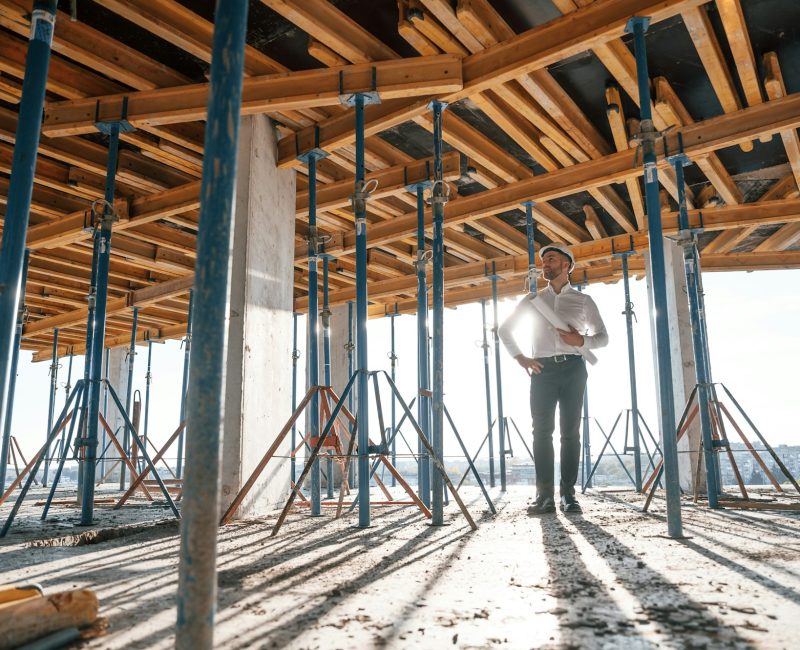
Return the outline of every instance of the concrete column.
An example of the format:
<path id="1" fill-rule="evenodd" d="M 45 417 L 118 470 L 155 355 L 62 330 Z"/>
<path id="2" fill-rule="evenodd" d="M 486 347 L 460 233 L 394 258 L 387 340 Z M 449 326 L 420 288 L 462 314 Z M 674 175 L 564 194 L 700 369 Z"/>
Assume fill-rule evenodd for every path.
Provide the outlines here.
<path id="1" fill-rule="evenodd" d="M 293 171 L 279 170 L 276 165 L 277 132 L 264 114 L 242 118 L 239 145 L 234 223 L 229 330 L 226 371 L 222 471 L 222 510 L 228 507 L 291 415 L 291 368 L 295 207 L 295 175 Z M 284 503 L 288 493 L 290 477 L 288 459 L 290 440 L 288 435 L 239 508 L 237 517 L 260 515 Z"/>
<path id="2" fill-rule="evenodd" d="M 692 342 L 692 333 L 682 249 L 670 239 L 664 238 L 664 244 L 668 307 L 669 330 L 671 351 L 675 415 L 675 421 L 677 425 L 696 381 L 695 363 Z M 680 480 L 681 489 L 692 494 L 701 438 L 699 419 L 696 419 L 691 428 L 678 443 Z M 657 357 L 655 345 L 654 315 L 649 259 L 646 255 L 647 281 L 651 332 L 654 345 L 653 350 L 655 379 L 657 383 Z M 701 468 L 700 484 L 701 490 L 705 489 L 705 470 Z M 656 388 L 657 407 L 661 409 L 659 392 Z"/>
<path id="3" fill-rule="evenodd" d="M 128 350 L 125 346 L 109 350 L 107 375 L 110 382 L 123 404 L 127 393 L 128 379 Z M 108 402 L 107 421 L 110 427 L 115 434 L 121 445 L 123 444 L 125 424 L 123 419 L 110 396 Z M 105 465 L 106 471 L 110 470 L 112 465 L 120 456 L 115 446 L 112 444 L 105 455 L 106 461 Z M 106 482 L 119 482 L 120 467 L 119 463 L 112 473 L 107 477 Z M 101 389 L 100 399 L 101 399 L 100 413 L 103 412 L 104 389 Z M 98 436 L 102 442 L 103 436 L 103 431 L 101 427 L 98 431 Z M 126 478 L 130 478 L 129 471 L 126 467 Z M 98 459 L 102 451 L 98 446 Z M 97 479 L 101 478 L 98 470 Z"/>
<path id="4" fill-rule="evenodd" d="M 347 304 L 331 306 L 331 377 L 332 387 L 337 394 L 341 395 L 350 377 L 348 366 L 348 353 L 347 349 L 348 337 L 348 308 Z"/>

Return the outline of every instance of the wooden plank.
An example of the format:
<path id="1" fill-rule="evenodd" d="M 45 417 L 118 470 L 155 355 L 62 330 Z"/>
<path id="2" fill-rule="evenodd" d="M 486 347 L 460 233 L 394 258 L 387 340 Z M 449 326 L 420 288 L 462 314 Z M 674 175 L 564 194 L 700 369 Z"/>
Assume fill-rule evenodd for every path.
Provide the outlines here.
<path id="1" fill-rule="evenodd" d="M 739 0 L 717 0 L 716 5 L 735 63 L 748 106 L 754 106 L 762 103 L 763 99 L 756 63 L 741 5 Z"/>
<path id="2" fill-rule="evenodd" d="M 702 7 L 685 9 L 681 14 L 684 23 L 694 44 L 698 54 L 716 94 L 725 113 L 734 112 L 741 109 L 741 103 L 730 71 L 708 15 L 706 8 Z"/>
<path id="3" fill-rule="evenodd" d="M 634 152 L 629 150 L 523 180 L 467 197 L 460 197 L 450 201 L 445 212 L 445 224 L 453 225 L 515 207 L 528 200 L 542 201 L 572 194 L 577 186 L 586 189 L 641 176 L 642 168 L 634 165 Z M 763 133 L 773 133 L 800 124 L 800 93 L 779 100 L 687 126 L 679 130 L 683 137 L 684 148 L 689 158 L 710 153 L 717 149 L 756 137 Z M 410 213 L 386 223 L 376 224 L 369 229 L 369 245 L 380 245 L 414 234 L 416 227 L 416 213 Z M 344 234 L 344 251 L 354 251 L 354 234 Z M 668 150 L 677 150 L 677 131 L 668 136 Z M 658 161 L 662 170 L 667 164 L 662 155 Z"/>
<path id="4" fill-rule="evenodd" d="M 241 115 L 300 108 L 339 105 L 340 95 L 373 90 L 373 79 L 382 98 L 387 100 L 452 92 L 462 86 L 460 58 L 444 54 L 431 57 L 421 57 L 297 72 L 248 78 L 243 83 Z M 126 97 L 128 121 L 136 127 L 170 124 L 205 119 L 207 107 L 208 83 L 202 83 L 50 104 L 46 109 L 43 134 L 53 137 L 96 132 L 95 121 L 118 119 L 123 113 L 123 102 Z"/>
<path id="5" fill-rule="evenodd" d="M 786 96 L 786 89 L 778 58 L 776 52 L 769 52 L 764 55 L 763 64 L 765 75 L 765 85 L 768 97 L 772 101 Z M 797 185 L 800 189 L 800 141 L 796 129 L 792 128 L 779 132 Z"/>
<path id="6" fill-rule="evenodd" d="M 443 95 L 442 100 L 453 102 L 505 83 L 517 77 L 542 68 L 622 35 L 626 23 L 632 12 L 650 16 L 654 23 L 678 14 L 681 10 L 702 4 L 704 0 L 606 0 L 522 33 L 512 39 L 466 57 L 463 62 L 464 86 L 462 90 Z M 371 135 L 424 114 L 427 110 L 427 103 L 403 100 L 368 107 L 365 114 L 365 131 Z M 336 116 L 318 124 L 320 146 L 325 149 L 335 148 L 353 142 L 352 120 Z M 297 149 L 296 143 L 282 141 L 279 145 L 279 167 L 294 167 Z M 299 150 L 307 150 L 314 141 L 314 129 L 304 129 L 297 136 L 303 146 Z M 441 18 L 426 2 L 426 7 L 442 22 Z"/>
<path id="7" fill-rule="evenodd" d="M 594 208 L 590 205 L 587 204 L 582 207 L 585 215 L 585 226 L 592 236 L 593 238 L 597 240 L 606 238 L 608 235 Z"/>
<path id="8" fill-rule="evenodd" d="M 380 61 L 399 58 L 397 54 L 390 48 L 376 39 L 373 35 L 326 0 L 262 0 L 263 3 L 339 54 L 352 63 L 366 63 L 372 61 Z"/>
<path id="9" fill-rule="evenodd" d="M 629 147 L 629 138 L 626 127 L 621 98 L 618 87 L 611 85 L 606 88 L 607 115 L 612 134 L 613 141 L 617 151 L 626 151 Z M 632 206 L 638 229 L 642 230 L 645 226 L 645 215 L 644 200 L 638 179 L 627 179 L 625 183 Z"/>

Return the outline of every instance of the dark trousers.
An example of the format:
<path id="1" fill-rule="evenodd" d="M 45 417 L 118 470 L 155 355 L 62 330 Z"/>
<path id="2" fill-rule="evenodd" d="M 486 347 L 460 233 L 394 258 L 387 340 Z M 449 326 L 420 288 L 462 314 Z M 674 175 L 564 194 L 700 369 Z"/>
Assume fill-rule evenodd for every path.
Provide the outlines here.
<path id="1" fill-rule="evenodd" d="M 578 475 L 580 455 L 580 429 L 582 405 L 587 376 L 584 359 L 579 356 L 570 356 L 560 363 L 553 361 L 554 357 L 538 359 L 543 365 L 542 373 L 531 375 L 531 409 L 534 441 L 533 446 L 538 497 L 554 495 L 554 459 L 553 438 L 556 404 L 560 412 L 561 466 L 560 495 L 574 495 Z"/>

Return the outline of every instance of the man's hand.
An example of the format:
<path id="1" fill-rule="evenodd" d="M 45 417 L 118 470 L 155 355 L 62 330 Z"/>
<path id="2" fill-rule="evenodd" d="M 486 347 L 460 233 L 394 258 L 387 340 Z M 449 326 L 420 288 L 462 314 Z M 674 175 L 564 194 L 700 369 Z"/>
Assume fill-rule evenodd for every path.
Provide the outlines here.
<path id="1" fill-rule="evenodd" d="M 571 325 L 569 331 L 560 329 L 557 330 L 562 341 L 567 344 L 576 347 L 582 347 L 584 344 L 584 337 L 573 327 Z"/>
<path id="2" fill-rule="evenodd" d="M 540 374 L 543 368 L 542 364 L 534 359 L 521 354 L 515 357 L 515 359 L 526 371 L 529 375 L 534 374 Z"/>

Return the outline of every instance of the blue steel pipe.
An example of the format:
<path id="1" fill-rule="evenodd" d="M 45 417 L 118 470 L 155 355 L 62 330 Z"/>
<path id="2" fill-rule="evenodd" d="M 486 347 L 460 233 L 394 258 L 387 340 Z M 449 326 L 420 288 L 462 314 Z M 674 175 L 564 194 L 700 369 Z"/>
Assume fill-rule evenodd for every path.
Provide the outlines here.
<path id="1" fill-rule="evenodd" d="M 22 277 L 20 292 L 22 297 L 19 303 L 15 329 L 11 361 L 8 396 L 13 397 L 15 389 L 20 346 L 24 321 L 24 300 L 30 251 L 26 249 L 24 253 Z M 7 469 L 13 413 L 13 399 L 10 399 L 6 409 L 3 424 L 2 444 L 0 446 L 0 493 L 4 492 Z"/>
<path id="2" fill-rule="evenodd" d="M 150 391 L 152 380 L 151 368 L 152 354 L 152 341 L 148 339 L 147 362 L 145 378 L 146 383 L 145 392 L 144 412 L 143 433 L 142 437 L 145 448 L 147 448 L 148 436 L 149 413 L 150 399 Z M 107 399 L 107 389 L 106 391 L 106 401 Z"/>
<path id="3" fill-rule="evenodd" d="M 416 188 L 417 208 L 417 260 L 416 264 L 417 282 L 417 350 L 419 397 L 418 406 L 418 418 L 420 427 L 425 437 L 430 440 L 430 415 L 431 401 L 427 394 L 430 389 L 429 366 L 428 302 L 426 270 L 425 209 L 423 191 L 426 184 L 417 184 Z M 418 440 L 418 495 L 425 506 L 430 508 L 430 461 L 426 450 L 422 442 Z"/>
<path id="4" fill-rule="evenodd" d="M 58 339 L 59 329 L 54 327 L 53 334 L 53 338 L 52 353 L 50 369 L 50 384 L 48 414 L 48 419 L 46 440 L 52 428 L 55 406 L 57 388 L 58 362 Z M 45 457 L 43 475 L 42 486 L 46 487 L 48 479 L 50 460 L 50 447 L 45 450 Z"/>
<path id="5" fill-rule="evenodd" d="M 537 292 L 536 263 L 535 258 L 535 224 L 533 216 L 533 211 L 534 201 L 527 201 L 523 203 L 526 209 L 526 229 L 527 241 L 528 263 L 529 292 L 535 295 Z"/>
<path id="6" fill-rule="evenodd" d="M 309 364 L 308 389 L 320 385 L 319 378 L 318 305 L 318 239 L 316 215 L 316 166 L 317 158 L 312 151 L 307 157 L 308 175 L 309 206 L 308 221 L 309 232 L 308 243 L 308 342 L 308 354 Z M 311 516 L 321 516 L 321 488 L 319 458 L 315 458 L 312 464 L 310 482 Z M 309 435 L 313 441 L 319 436 L 320 412 L 319 394 L 316 390 L 311 397 L 308 414 L 309 424 Z M 311 448 L 316 443 L 310 442 Z"/>
<path id="7" fill-rule="evenodd" d="M 95 323 L 95 309 L 97 289 L 97 278 L 100 244 L 100 229 L 95 222 L 93 228 L 93 250 L 89 289 L 87 297 L 87 324 L 85 337 L 84 368 L 83 382 L 86 387 L 83 391 L 81 397 L 80 417 L 76 437 L 75 454 L 79 459 L 77 489 L 77 500 L 82 502 L 83 494 L 85 464 L 83 460 L 83 442 L 88 435 L 87 428 L 90 393 L 88 388 L 91 374 L 91 354 Z M 105 450 L 106 432 L 103 428 L 103 447 Z"/>
<path id="8" fill-rule="evenodd" d="M 499 334 L 498 299 L 497 288 L 497 276 L 494 262 L 493 261 L 491 278 L 493 309 L 493 338 L 495 353 L 495 362 L 497 405 L 498 415 L 497 419 L 498 427 L 499 457 L 499 469 L 500 475 L 501 491 L 506 491 L 507 487 L 506 467 L 505 436 L 505 424 L 503 404 L 502 383 L 501 356 Z"/>
<path id="9" fill-rule="evenodd" d="M 447 199 L 444 186 L 442 166 L 442 112 L 447 105 L 443 102 L 435 100 L 431 104 L 433 114 L 434 178 L 431 201 L 433 221 L 432 244 L 433 280 L 432 375 L 432 408 L 431 446 L 439 462 L 443 463 L 444 454 L 443 443 L 444 411 L 443 394 L 444 368 L 444 272 L 444 237 L 443 233 L 444 205 Z M 443 525 L 443 514 L 444 482 L 440 472 L 433 472 L 431 476 L 431 501 L 432 525 Z"/>
<path id="10" fill-rule="evenodd" d="M 642 488 L 642 471 L 640 453 L 640 437 L 638 399 L 635 359 L 635 351 L 633 333 L 633 306 L 630 299 L 630 286 L 629 282 L 628 253 L 622 253 L 621 258 L 622 264 L 625 305 L 625 311 L 629 374 L 633 436 L 634 462 L 634 481 L 636 492 L 641 494 Z"/>
<path id="11" fill-rule="evenodd" d="M 31 17 L 31 33 L 28 45 L 12 162 L 0 251 L 0 422 L 6 422 L 5 412 L 12 407 L 14 397 L 12 386 L 11 366 L 15 351 L 15 330 L 19 305 L 23 300 L 21 293 L 25 255 L 25 246 L 39 141 L 52 39 L 56 15 L 57 0 L 35 0 Z"/>
<path id="12" fill-rule="evenodd" d="M 592 465 L 591 454 L 590 429 L 588 393 L 588 386 L 584 390 L 583 403 L 582 433 L 583 435 L 583 461 L 582 466 L 583 490 L 592 487 L 592 478 L 589 469 Z"/>
<path id="13" fill-rule="evenodd" d="M 484 374 L 486 401 L 488 450 L 489 458 L 489 471 L 490 487 L 495 487 L 495 472 L 492 411 L 491 396 L 491 386 L 489 356 L 489 347 L 487 336 L 486 311 L 486 303 L 485 299 L 481 299 L 482 327 L 482 344 L 484 364 Z"/>
<path id="14" fill-rule="evenodd" d="M 90 367 L 90 381 L 87 388 L 89 394 L 86 430 L 86 436 L 84 440 L 83 484 L 81 508 L 81 525 L 87 526 L 93 523 L 94 496 L 100 408 L 100 395 L 102 376 L 102 361 L 104 348 L 112 226 L 114 217 L 113 210 L 114 193 L 119 147 L 120 122 L 113 122 L 109 128 L 109 144 L 105 193 L 105 201 L 99 229 L 97 230 L 95 251 L 97 255 L 96 276 L 97 281 L 91 351 L 87 350 L 89 357 L 87 362 Z"/>
<path id="15" fill-rule="evenodd" d="M 130 343 L 127 356 L 127 363 L 128 367 L 125 412 L 129 414 L 131 413 L 133 390 L 133 378 L 134 364 L 136 352 L 135 347 L 136 343 L 138 320 L 138 307 L 133 308 Z M 124 429 L 123 442 L 122 446 L 126 455 L 130 456 L 131 444 L 131 433 L 129 427 L 125 424 Z M 120 482 L 119 486 L 120 490 L 125 490 L 125 463 L 121 463 Z"/>
<path id="16" fill-rule="evenodd" d="M 188 396 L 190 373 L 192 338 L 192 327 L 194 312 L 194 289 L 189 289 L 189 303 L 188 307 L 186 332 L 184 340 L 184 360 L 182 380 L 180 411 L 180 423 L 184 423 L 187 416 L 186 408 Z M 177 478 L 181 478 L 183 473 L 183 458 L 186 434 L 188 429 L 185 424 L 178 437 L 177 455 L 176 464 L 176 474 Z"/>
<path id="17" fill-rule="evenodd" d="M 293 312 L 293 337 L 292 360 L 292 386 L 291 390 L 292 410 L 292 414 L 296 410 L 297 404 L 297 362 L 299 358 L 299 353 L 297 348 L 298 336 L 298 314 Z M 290 461 L 291 482 L 294 483 L 296 478 L 296 459 L 294 453 L 292 453 Z M 297 431 L 296 424 L 293 424 L 291 432 L 291 448 L 293 452 L 296 447 L 296 437 Z"/>
<path id="18" fill-rule="evenodd" d="M 192 435 L 187 437 L 184 495 L 182 506 L 181 549 L 177 603 L 176 647 L 180 650 L 208 650 L 212 649 L 216 598 L 216 559 L 219 497 L 220 435 L 222 424 L 229 295 L 232 224 L 248 0 L 218 0 L 216 5 L 207 122 L 205 136 L 196 265 L 193 332 L 200 344 L 193 347 L 190 364 L 187 423 Z"/>
<path id="19" fill-rule="evenodd" d="M 322 318 L 323 342 L 323 353 L 324 381 L 326 386 L 331 386 L 331 361 L 330 338 L 330 316 L 331 314 L 329 306 L 329 260 L 327 255 L 322 254 L 323 268 L 323 306 L 321 314 Z M 326 495 L 329 499 L 334 497 L 334 474 L 333 463 L 330 450 L 328 450 L 326 462 Z"/>
<path id="20" fill-rule="evenodd" d="M 652 119 L 651 102 L 645 40 L 644 34 L 649 22 L 648 18 L 632 17 L 625 30 L 633 32 L 637 70 L 641 122 L 640 127 L 641 148 L 643 160 L 651 269 L 659 387 L 661 426 L 663 441 L 668 534 L 674 538 L 682 537 L 677 442 L 675 424 L 672 366 L 668 324 L 666 277 L 655 142 L 656 134 Z"/>
<path id="21" fill-rule="evenodd" d="M 696 247 L 688 228 L 688 214 L 685 191 L 684 172 L 684 165 L 688 163 L 688 158 L 681 153 L 669 159 L 675 171 L 678 191 L 679 223 L 681 230 L 685 272 L 692 330 L 692 339 L 695 362 L 696 381 L 698 386 L 697 397 L 700 419 L 702 440 L 706 472 L 708 504 L 711 509 L 719 508 L 718 497 L 720 489 L 718 481 L 717 455 L 714 446 L 712 425 L 710 413 L 710 370 L 704 336 L 704 323 L 700 315 L 704 312 L 701 291 L 699 286 L 700 262 Z"/>
<path id="22" fill-rule="evenodd" d="M 75 417 L 77 410 L 73 410 L 72 416 L 67 431 L 61 433 L 59 447 L 62 451 L 58 457 L 59 459 L 48 496 L 40 520 L 45 521 L 61 477 L 62 471 L 68 455 L 68 450 L 76 428 L 76 424 L 79 418 Z M 68 390 L 65 405 L 69 402 L 70 396 Z"/>
<path id="23" fill-rule="evenodd" d="M 108 445 L 106 428 L 102 428 L 100 447 L 103 450 L 99 460 L 99 471 L 101 478 L 105 476 L 106 452 Z M 104 349 L 103 375 L 105 380 L 108 380 L 110 356 L 110 348 Z M 103 384 L 103 406 L 102 413 L 105 420 L 108 421 L 108 391 L 107 384 Z"/>
<path id="24" fill-rule="evenodd" d="M 395 332 L 395 319 L 398 314 L 389 314 L 390 322 L 390 366 L 392 383 L 396 383 L 396 368 L 397 362 Z M 392 440 L 390 449 L 391 453 L 391 464 L 396 467 L 396 436 L 394 435 L 396 424 L 396 398 L 392 392 L 391 401 L 391 422 Z M 395 487 L 397 483 L 394 474 L 392 474 L 391 481 L 391 486 Z M 395 311 L 398 306 L 395 305 Z"/>
<path id="25" fill-rule="evenodd" d="M 71 381 L 73 362 L 74 355 L 72 351 L 72 347 L 70 345 L 67 380 L 65 386 L 65 403 L 69 398 L 71 387 Z M 68 442 L 65 446 L 65 438 L 63 435 L 59 440 L 58 456 L 61 457 L 66 454 L 65 450 L 68 446 Z M 77 419 L 73 415 L 73 421 Z"/>
<path id="26" fill-rule="evenodd" d="M 355 151 L 356 155 L 355 174 L 355 193 L 354 204 L 356 235 L 356 349 L 358 371 L 357 392 L 358 479 L 359 511 L 359 528 L 365 528 L 370 526 L 369 457 L 368 453 L 369 437 L 369 409 L 368 394 L 369 388 L 367 334 L 368 303 L 367 288 L 367 241 L 366 198 L 363 194 L 365 173 L 364 162 L 364 114 L 365 96 L 359 93 L 355 95 Z"/>
<path id="27" fill-rule="evenodd" d="M 354 305 L 352 301 L 348 301 L 348 340 L 347 344 L 348 366 L 348 376 L 352 378 L 355 370 L 354 363 L 354 353 L 355 347 L 353 339 L 354 309 Z M 356 478 L 356 463 L 349 462 L 349 473 L 348 480 L 350 485 L 354 485 Z M 354 411 L 354 391 L 350 390 L 347 395 L 347 405 L 348 409 L 352 414 Z M 355 433 L 351 424 L 350 430 L 351 436 Z M 345 399 L 342 395 L 341 399 Z"/>
<path id="28" fill-rule="evenodd" d="M 34 480 L 44 459 L 42 454 L 41 454 L 33 465 L 23 486 L 15 501 L 11 511 L 0 533 L 0 538 L 5 537 Z M 76 384 L 73 394 L 69 396 L 46 442 L 47 447 L 52 444 L 61 428 L 69 411 L 69 408 L 75 398 L 83 392 L 85 385 L 81 379 Z"/>

